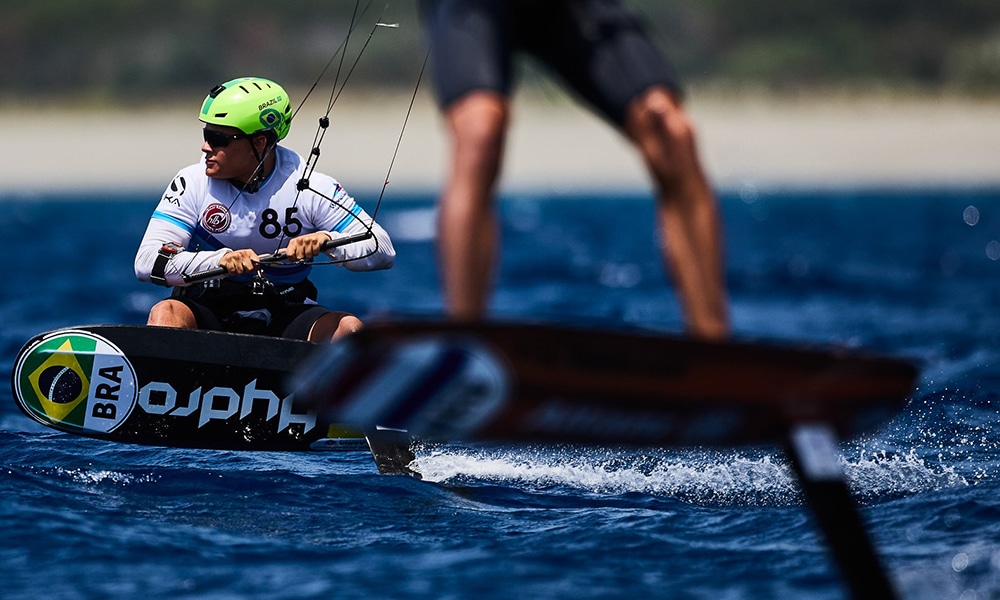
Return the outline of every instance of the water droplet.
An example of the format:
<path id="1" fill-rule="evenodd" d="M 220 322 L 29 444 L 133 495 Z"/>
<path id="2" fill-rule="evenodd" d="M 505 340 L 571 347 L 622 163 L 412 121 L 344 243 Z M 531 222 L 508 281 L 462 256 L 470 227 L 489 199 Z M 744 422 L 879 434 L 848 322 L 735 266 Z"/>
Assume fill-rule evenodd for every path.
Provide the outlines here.
<path id="1" fill-rule="evenodd" d="M 991 260 L 1000 260 L 1000 241 L 992 240 L 987 244 L 986 249 L 986 256 Z"/>
<path id="2" fill-rule="evenodd" d="M 746 183 L 741 186 L 739 194 L 742 201 L 747 204 L 752 204 L 759 199 L 759 191 L 756 185 L 750 183 Z"/>
<path id="3" fill-rule="evenodd" d="M 969 565 L 969 558 L 967 554 L 963 552 L 960 552 L 953 557 L 952 562 L 952 567 L 955 572 L 960 572 L 966 569 Z"/>
<path id="4" fill-rule="evenodd" d="M 974 226 L 978 223 L 980 216 L 979 210 L 974 206 L 969 205 L 964 211 L 963 214 L 963 219 L 966 224 L 970 226 Z"/>

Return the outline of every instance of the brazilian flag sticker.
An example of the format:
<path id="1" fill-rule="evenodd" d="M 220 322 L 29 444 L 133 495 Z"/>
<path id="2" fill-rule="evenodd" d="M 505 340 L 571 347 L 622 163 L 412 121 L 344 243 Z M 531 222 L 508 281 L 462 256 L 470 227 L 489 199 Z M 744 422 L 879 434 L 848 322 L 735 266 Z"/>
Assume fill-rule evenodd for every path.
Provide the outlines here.
<path id="1" fill-rule="evenodd" d="M 13 371 L 13 384 L 16 401 L 24 412 L 40 423 L 70 432 L 97 434 L 112 432 L 128 418 L 136 404 L 136 379 L 134 369 L 124 354 L 110 342 L 100 336 L 81 330 L 60 330 L 37 337 L 21 351 Z"/>

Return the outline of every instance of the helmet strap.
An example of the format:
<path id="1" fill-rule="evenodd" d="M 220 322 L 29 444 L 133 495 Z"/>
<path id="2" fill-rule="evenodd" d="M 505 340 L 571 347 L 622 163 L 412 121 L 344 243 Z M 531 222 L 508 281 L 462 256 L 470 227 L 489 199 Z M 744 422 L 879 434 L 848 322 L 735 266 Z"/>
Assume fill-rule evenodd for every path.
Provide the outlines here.
<path id="1" fill-rule="evenodd" d="M 278 140 L 265 135 L 267 139 L 267 143 L 264 149 L 263 153 L 258 152 L 251 138 L 251 148 L 258 163 L 250 177 L 246 182 L 233 181 L 234 185 L 241 188 L 243 192 L 254 193 L 258 191 L 260 187 L 270 174 L 265 172 L 265 163 L 268 157 L 276 146 Z"/>

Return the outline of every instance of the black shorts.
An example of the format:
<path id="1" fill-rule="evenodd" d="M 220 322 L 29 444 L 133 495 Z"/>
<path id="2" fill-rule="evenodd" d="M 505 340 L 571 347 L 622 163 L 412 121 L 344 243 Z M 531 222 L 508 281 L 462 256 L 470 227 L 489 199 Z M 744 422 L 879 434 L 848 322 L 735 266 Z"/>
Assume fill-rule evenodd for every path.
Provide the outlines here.
<path id="1" fill-rule="evenodd" d="M 249 285 L 223 280 L 208 286 L 194 286 L 187 288 L 176 288 L 171 298 L 185 304 L 194 313 L 198 328 L 202 329 L 307 340 L 310 330 L 317 319 L 333 311 L 315 303 L 317 292 L 314 284 L 307 280 L 294 285 L 273 287 L 260 294 L 255 294 Z"/>
<path id="2" fill-rule="evenodd" d="M 532 55 L 553 70 L 579 97 L 612 122 L 622 127 L 629 102 L 652 86 L 664 86 L 680 96 L 681 91 L 674 72 L 651 41 L 638 17 L 615 0 L 421 0 L 420 10 L 429 38 L 434 66 L 434 83 L 439 102 L 444 108 L 472 90 L 491 90 L 506 96 L 511 92 L 513 57 L 519 50 Z"/>

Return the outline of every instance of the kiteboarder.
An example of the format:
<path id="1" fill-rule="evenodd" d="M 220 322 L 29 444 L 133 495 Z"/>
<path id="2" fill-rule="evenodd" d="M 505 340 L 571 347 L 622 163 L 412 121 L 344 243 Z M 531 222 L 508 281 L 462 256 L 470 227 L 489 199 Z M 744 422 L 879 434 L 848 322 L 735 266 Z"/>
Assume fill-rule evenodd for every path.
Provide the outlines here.
<path id="1" fill-rule="evenodd" d="M 136 276 L 143 281 L 174 287 L 171 296 L 151 307 L 147 325 L 207 329 L 327 341 L 358 330 L 363 325 L 356 316 L 317 305 L 317 287 L 308 279 L 314 258 L 322 256 L 354 272 L 391 268 L 396 255 L 388 234 L 366 213 L 334 178 L 307 170 L 303 156 L 278 144 L 289 132 L 293 109 L 285 90 L 272 80 L 256 77 L 237 78 L 214 87 L 203 102 L 199 119 L 204 123 L 201 162 L 182 169 L 169 184 L 152 215 L 135 258 Z M 193 275 L 215 268 L 222 276 L 192 284 Z M 286 260 L 263 267 L 261 256 L 283 253 Z M 330 249 L 323 245 L 349 239 L 359 239 Z"/>

